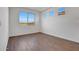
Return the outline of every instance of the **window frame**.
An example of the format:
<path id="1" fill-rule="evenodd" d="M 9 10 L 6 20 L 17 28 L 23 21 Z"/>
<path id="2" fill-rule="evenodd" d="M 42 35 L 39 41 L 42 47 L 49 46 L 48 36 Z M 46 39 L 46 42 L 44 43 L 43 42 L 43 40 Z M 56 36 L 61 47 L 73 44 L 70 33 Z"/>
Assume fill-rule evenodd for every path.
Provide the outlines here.
<path id="1" fill-rule="evenodd" d="M 28 16 L 27 14 L 27 22 L 28 24 L 32 24 L 35 23 L 35 17 L 36 19 L 35 15 L 36 16 L 35 14 L 31 12 L 27 12 Z M 34 22 L 30 23 L 29 21 L 28 23 L 29 15 L 30 14 L 34 15 Z"/>
<path id="2" fill-rule="evenodd" d="M 18 22 L 21 24 L 35 24 L 36 14 L 31 12 L 21 11 L 17 14 L 19 14 L 19 18 Z M 27 13 L 27 22 L 23 22 L 25 23 L 21 22 L 20 21 L 20 12 L 24 12 Z M 28 22 L 29 18 L 29 14 L 35 15 L 34 16 L 34 22 L 30 23 L 32 22 Z"/>

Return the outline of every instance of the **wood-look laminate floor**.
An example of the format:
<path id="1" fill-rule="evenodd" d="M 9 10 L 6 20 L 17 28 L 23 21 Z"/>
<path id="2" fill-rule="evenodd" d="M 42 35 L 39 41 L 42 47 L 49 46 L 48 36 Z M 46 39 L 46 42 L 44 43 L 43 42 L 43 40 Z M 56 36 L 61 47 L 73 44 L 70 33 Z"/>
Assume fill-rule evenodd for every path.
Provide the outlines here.
<path id="1" fill-rule="evenodd" d="M 8 47 L 7 51 L 79 51 L 79 43 L 77 43 L 63 39 L 52 36 L 46 35 L 42 33 L 38 33 L 36 34 L 32 34 L 20 36 L 10 38 L 8 42 L 8 46 L 6 47 Z"/>

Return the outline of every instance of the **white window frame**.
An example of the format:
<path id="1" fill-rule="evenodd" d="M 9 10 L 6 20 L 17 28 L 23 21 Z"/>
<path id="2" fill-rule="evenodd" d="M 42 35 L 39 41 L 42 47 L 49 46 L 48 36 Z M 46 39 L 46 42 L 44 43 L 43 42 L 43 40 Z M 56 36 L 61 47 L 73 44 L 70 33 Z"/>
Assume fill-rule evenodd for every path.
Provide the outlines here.
<path id="1" fill-rule="evenodd" d="M 20 24 L 34 24 L 35 23 L 35 19 L 36 17 L 35 13 L 29 12 L 22 11 L 26 13 L 27 13 L 27 22 L 21 22 L 19 21 Z M 29 14 L 33 14 L 34 16 L 34 22 L 28 22 L 29 18 Z M 19 13 L 19 20 L 20 18 L 20 14 L 21 10 Z"/>

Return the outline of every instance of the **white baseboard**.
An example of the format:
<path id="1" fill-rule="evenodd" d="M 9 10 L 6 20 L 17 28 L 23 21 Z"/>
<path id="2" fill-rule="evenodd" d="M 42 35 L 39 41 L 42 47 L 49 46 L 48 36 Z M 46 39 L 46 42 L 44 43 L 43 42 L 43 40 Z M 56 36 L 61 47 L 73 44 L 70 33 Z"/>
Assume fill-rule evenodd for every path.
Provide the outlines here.
<path id="1" fill-rule="evenodd" d="M 79 43 L 79 41 L 72 40 L 72 38 L 69 38 L 62 36 L 56 34 L 52 34 L 44 32 L 42 32 L 42 33 L 53 36 L 58 37 L 62 39 L 68 40 L 71 41 L 78 43 Z"/>
<path id="2" fill-rule="evenodd" d="M 10 36 L 9 37 L 19 36 L 29 34 L 38 33 L 39 31 L 35 32 L 23 33 Z"/>

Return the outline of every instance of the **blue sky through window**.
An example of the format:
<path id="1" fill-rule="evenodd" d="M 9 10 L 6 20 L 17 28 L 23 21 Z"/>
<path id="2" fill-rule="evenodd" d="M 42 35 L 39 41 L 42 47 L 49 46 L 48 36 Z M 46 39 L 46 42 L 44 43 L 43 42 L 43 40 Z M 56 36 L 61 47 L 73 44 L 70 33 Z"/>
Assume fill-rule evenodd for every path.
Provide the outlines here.
<path id="1" fill-rule="evenodd" d="M 50 16 L 54 16 L 54 11 L 52 10 L 49 12 Z"/>
<path id="2" fill-rule="evenodd" d="M 29 13 L 28 20 L 29 23 L 33 23 L 35 19 L 35 15 L 31 13 Z"/>
<path id="3" fill-rule="evenodd" d="M 19 13 L 19 22 L 22 23 L 27 23 L 27 13 L 22 11 Z"/>
<path id="4" fill-rule="evenodd" d="M 61 6 L 59 9 L 58 7 L 58 12 L 63 12 L 64 10 L 63 6 L 62 8 Z"/>
<path id="5" fill-rule="evenodd" d="M 33 13 L 29 13 L 22 11 L 19 13 L 19 22 L 22 23 L 33 23 L 35 19 L 35 15 Z"/>

